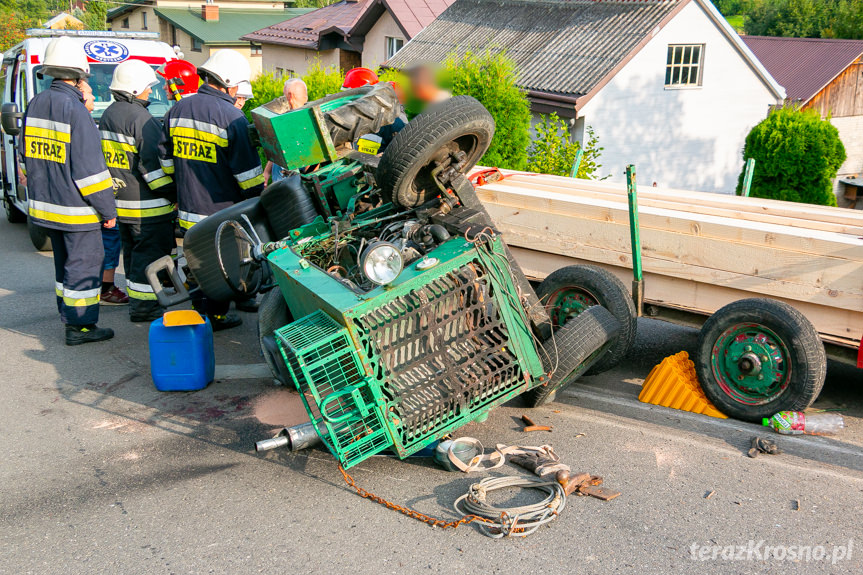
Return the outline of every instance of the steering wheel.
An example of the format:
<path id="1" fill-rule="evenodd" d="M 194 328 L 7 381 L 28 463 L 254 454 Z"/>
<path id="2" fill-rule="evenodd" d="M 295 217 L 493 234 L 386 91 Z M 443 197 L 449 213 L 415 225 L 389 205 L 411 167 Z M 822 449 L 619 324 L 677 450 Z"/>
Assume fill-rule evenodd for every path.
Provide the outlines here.
<path id="1" fill-rule="evenodd" d="M 261 262 L 255 255 L 261 241 L 253 238 L 240 223 L 235 220 L 226 220 L 218 226 L 215 236 L 215 244 L 216 256 L 220 271 L 228 287 L 238 296 L 244 298 L 254 296 L 261 287 L 263 275 Z"/>

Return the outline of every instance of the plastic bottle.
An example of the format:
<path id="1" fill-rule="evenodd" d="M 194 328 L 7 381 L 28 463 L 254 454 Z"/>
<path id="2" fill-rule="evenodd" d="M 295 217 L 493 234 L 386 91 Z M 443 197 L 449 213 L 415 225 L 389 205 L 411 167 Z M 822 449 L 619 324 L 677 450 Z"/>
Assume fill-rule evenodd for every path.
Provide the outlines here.
<path id="1" fill-rule="evenodd" d="M 770 418 L 764 418 L 762 422 L 764 426 L 769 426 L 780 434 L 791 435 L 807 434 L 812 435 L 832 435 L 844 429 L 844 420 L 841 415 L 834 413 L 820 413 L 808 414 L 797 411 L 783 411 L 777 413 Z"/>

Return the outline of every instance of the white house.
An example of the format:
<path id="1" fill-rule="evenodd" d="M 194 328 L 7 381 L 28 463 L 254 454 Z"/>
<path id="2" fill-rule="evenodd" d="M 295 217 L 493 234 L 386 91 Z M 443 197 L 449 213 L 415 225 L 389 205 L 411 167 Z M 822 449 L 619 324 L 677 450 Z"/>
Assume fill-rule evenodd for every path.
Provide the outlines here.
<path id="1" fill-rule="evenodd" d="M 593 127 L 602 147 L 602 175 L 610 174 L 612 180 L 622 180 L 626 164 L 636 164 L 641 185 L 657 182 L 658 186 L 731 193 L 742 168 L 742 149 L 747 132 L 785 99 L 785 90 L 776 82 L 708 0 L 572 0 L 565 2 L 458 0 L 387 63 L 399 68 L 423 61 L 441 61 L 452 52 L 504 50 L 519 66 L 519 84 L 527 91 L 535 114 L 554 112 L 571 121 L 573 138 L 582 141 L 587 126 Z"/>

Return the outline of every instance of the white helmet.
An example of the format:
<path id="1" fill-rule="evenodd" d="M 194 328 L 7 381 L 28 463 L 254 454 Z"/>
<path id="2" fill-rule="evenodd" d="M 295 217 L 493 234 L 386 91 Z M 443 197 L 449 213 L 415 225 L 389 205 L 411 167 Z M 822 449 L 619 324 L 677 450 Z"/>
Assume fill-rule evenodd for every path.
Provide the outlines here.
<path id="1" fill-rule="evenodd" d="M 116 66 L 110 86 L 110 90 L 127 93 L 133 96 L 137 96 L 148 88 L 160 83 L 153 68 L 141 60 L 128 60 L 121 63 Z"/>
<path id="2" fill-rule="evenodd" d="M 247 81 L 243 81 L 238 84 L 238 88 L 236 96 L 241 98 L 250 99 L 254 98 L 254 95 L 251 83 Z"/>
<path id="3" fill-rule="evenodd" d="M 242 82 L 249 82 L 251 79 L 251 68 L 246 58 L 235 50 L 229 49 L 223 49 L 214 53 L 205 63 L 198 67 L 198 71 L 199 75 L 205 75 L 217 81 L 227 88 L 236 87 Z"/>
<path id="4" fill-rule="evenodd" d="M 91 72 L 87 57 L 81 44 L 67 36 L 62 36 L 51 40 L 46 49 L 43 66 L 39 73 L 59 79 L 69 79 L 74 80 L 89 77 Z"/>

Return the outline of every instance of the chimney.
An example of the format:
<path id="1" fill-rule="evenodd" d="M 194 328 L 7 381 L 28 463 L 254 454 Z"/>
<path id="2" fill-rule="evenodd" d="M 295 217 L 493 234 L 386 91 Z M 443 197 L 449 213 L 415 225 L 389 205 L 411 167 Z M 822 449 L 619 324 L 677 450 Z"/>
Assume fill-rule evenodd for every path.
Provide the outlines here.
<path id="1" fill-rule="evenodd" d="M 219 7 L 214 3 L 208 0 L 206 4 L 202 5 L 202 9 L 201 14 L 203 20 L 208 22 L 212 21 L 216 22 L 219 21 Z"/>

